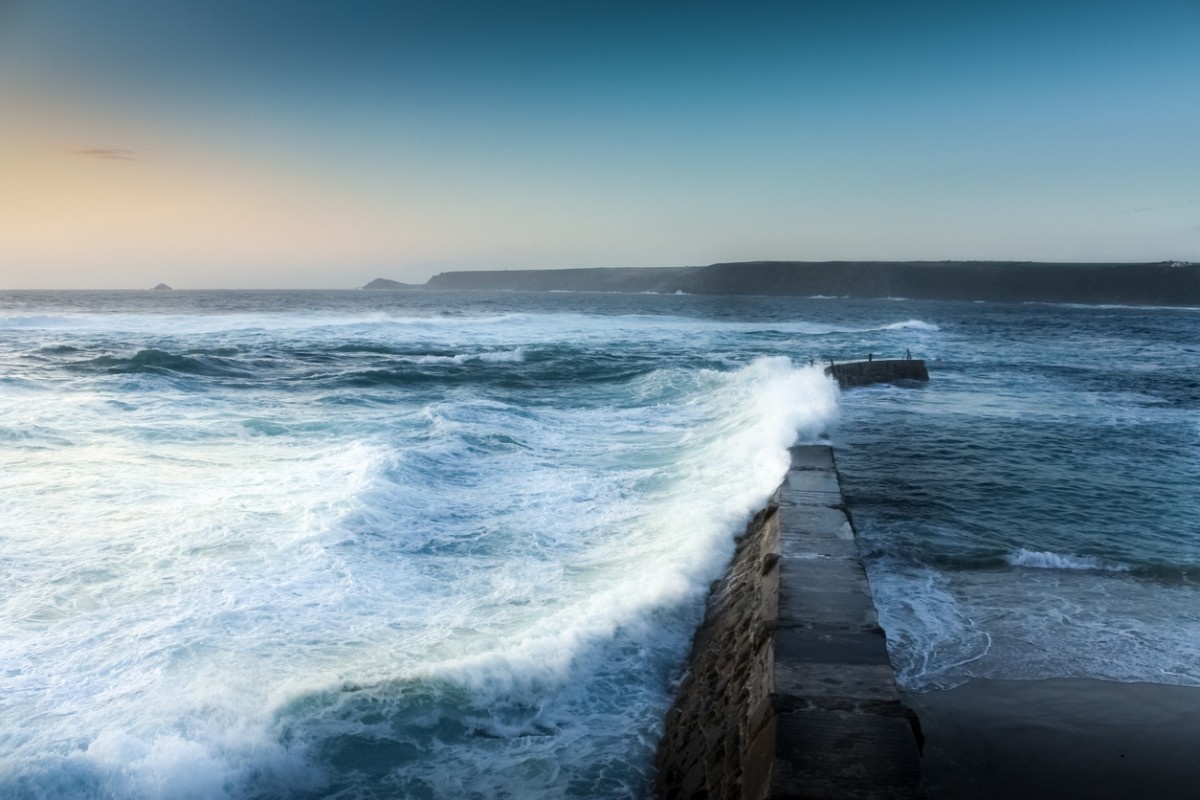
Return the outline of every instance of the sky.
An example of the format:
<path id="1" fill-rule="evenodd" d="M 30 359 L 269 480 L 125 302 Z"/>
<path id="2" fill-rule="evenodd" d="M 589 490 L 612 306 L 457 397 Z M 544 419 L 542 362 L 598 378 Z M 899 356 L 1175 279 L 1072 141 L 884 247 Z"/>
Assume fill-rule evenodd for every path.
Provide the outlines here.
<path id="1" fill-rule="evenodd" d="M 455 269 L 697 265 L 739 260 L 893 260 L 1200 261 L 1200 0 L 784 2 L 358 1 L 258 0 L 0 0 L 0 289 L 145 288 L 163 281 L 177 288 L 353 288 L 380 276 L 413 283 Z"/>

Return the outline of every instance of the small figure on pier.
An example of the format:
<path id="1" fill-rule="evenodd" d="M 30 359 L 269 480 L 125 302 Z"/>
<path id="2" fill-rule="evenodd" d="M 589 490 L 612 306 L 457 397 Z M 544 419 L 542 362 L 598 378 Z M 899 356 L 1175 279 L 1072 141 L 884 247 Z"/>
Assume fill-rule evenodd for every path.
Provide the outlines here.
<path id="1" fill-rule="evenodd" d="M 868 362 L 871 362 L 873 359 L 873 355 L 872 353 L 868 353 Z"/>
<path id="2" fill-rule="evenodd" d="M 906 360 L 911 360 L 911 352 L 909 348 L 906 348 L 906 352 L 905 357 Z"/>

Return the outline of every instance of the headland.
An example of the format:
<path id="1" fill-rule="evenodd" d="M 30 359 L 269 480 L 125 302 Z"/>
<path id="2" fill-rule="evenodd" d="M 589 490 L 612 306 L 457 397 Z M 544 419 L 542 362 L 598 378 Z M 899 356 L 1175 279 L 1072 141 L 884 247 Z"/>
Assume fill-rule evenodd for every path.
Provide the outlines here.
<path id="1" fill-rule="evenodd" d="M 456 271 L 438 273 L 422 286 L 377 279 L 362 288 L 375 289 L 608 292 L 715 295 L 828 296 L 853 299 L 894 298 L 938 300 L 1184 306 L 1200 306 L 1200 265 L 1175 261 L 1136 263 L 1086 263 L 979 261 L 756 261 L 720 263 L 703 266 L 671 267 Z"/>

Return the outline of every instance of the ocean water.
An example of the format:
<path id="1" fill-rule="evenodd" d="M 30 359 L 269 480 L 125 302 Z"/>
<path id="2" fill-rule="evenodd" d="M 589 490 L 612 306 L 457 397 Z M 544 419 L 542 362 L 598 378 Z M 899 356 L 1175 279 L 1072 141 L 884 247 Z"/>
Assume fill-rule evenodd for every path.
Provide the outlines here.
<path id="1" fill-rule="evenodd" d="M 901 683 L 918 692 L 980 678 L 1090 677 L 1200 685 L 1200 312 L 1190 310 L 647 295 L 315 292 L 0 293 L 0 796 L 8 798 L 170 798 L 645 797 L 652 777 L 651 755 L 710 582 L 720 575 L 744 522 L 767 500 L 788 467 L 787 446 L 799 441 L 833 442 Z M 898 356 L 907 348 L 930 361 L 929 385 L 838 391 L 819 369 L 823 359 Z"/>

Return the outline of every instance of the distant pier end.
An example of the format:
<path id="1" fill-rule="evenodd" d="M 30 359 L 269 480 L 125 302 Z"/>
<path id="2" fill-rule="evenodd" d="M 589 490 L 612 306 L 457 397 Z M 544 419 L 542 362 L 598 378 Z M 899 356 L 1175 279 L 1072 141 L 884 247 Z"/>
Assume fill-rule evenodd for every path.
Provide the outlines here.
<path id="1" fill-rule="evenodd" d="M 825 368 L 825 373 L 835 378 L 842 389 L 878 383 L 887 383 L 907 380 L 920 381 L 929 381 L 929 376 L 925 361 L 921 359 L 905 358 L 834 363 Z"/>

